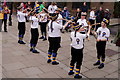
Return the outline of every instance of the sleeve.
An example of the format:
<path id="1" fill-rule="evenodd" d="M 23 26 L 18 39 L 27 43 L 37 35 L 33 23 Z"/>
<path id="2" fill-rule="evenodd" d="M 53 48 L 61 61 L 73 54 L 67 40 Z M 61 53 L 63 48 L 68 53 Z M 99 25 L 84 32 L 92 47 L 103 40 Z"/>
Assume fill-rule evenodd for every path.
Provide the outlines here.
<path id="1" fill-rule="evenodd" d="M 90 18 L 92 16 L 92 12 L 90 12 Z"/>
<path id="2" fill-rule="evenodd" d="M 55 9 L 56 10 L 59 8 L 56 6 Z"/>
<path id="3" fill-rule="evenodd" d="M 48 7 L 48 12 L 50 12 L 50 10 L 51 6 Z"/>
<path id="4" fill-rule="evenodd" d="M 57 23 L 56 22 L 56 27 L 57 25 L 58 29 L 62 29 L 63 27 L 61 24 Z"/>
<path id="5" fill-rule="evenodd" d="M 90 17 L 94 17 L 94 12 L 90 12 Z"/>
<path id="6" fill-rule="evenodd" d="M 84 39 L 89 36 L 86 34 L 82 34 L 82 38 Z"/>
<path id="7" fill-rule="evenodd" d="M 98 28 L 96 32 L 99 33 L 99 29 L 101 28 Z"/>
<path id="8" fill-rule="evenodd" d="M 106 37 L 108 38 L 110 35 L 110 30 L 108 30 L 107 33 Z"/>
<path id="9" fill-rule="evenodd" d="M 79 19 L 78 18 L 77 23 L 79 23 Z"/>
<path id="10" fill-rule="evenodd" d="M 84 24 L 84 26 L 88 26 L 87 21 L 85 21 Z"/>
<path id="11" fill-rule="evenodd" d="M 27 16 L 29 14 L 25 13 L 20 13 L 20 15 Z"/>
<path id="12" fill-rule="evenodd" d="M 29 20 L 32 20 L 32 16 L 31 17 L 30 15 Z"/>

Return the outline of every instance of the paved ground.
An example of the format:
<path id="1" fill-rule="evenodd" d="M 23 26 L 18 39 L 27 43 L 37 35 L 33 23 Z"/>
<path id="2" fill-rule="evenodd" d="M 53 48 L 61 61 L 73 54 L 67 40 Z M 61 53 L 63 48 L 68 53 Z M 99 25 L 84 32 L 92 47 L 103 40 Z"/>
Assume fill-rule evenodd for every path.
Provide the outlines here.
<path id="1" fill-rule="evenodd" d="M 57 61 L 58 60 L 60 63 L 59 65 L 54 65 L 48 64 L 46 63 L 47 59 L 48 41 L 44 41 L 40 40 L 38 42 L 37 48 L 40 52 L 40 54 L 34 54 L 30 52 L 29 51 L 30 32 L 30 23 L 27 23 L 26 26 L 27 28 L 24 40 L 28 44 L 24 45 L 21 45 L 17 43 L 17 36 L 18 32 L 17 27 L 17 22 L 16 17 L 13 17 L 13 26 L 9 26 L 9 30 L 8 33 L 3 32 L 1 33 L 0 34 L 2 34 L 2 77 L 5 78 L 73 78 L 73 76 L 68 76 L 67 74 L 69 70 L 70 56 L 70 41 L 69 37 L 70 33 L 68 33 L 62 34 L 62 44 L 61 42 L 62 47 L 59 49 Z M 93 66 L 93 64 L 96 60 L 96 53 L 95 44 L 95 40 L 92 35 L 91 37 L 90 35 L 90 41 L 85 41 L 84 57 L 83 64 L 81 72 L 84 78 L 90 79 L 91 78 L 118 78 L 118 49 L 114 44 L 110 43 L 110 41 L 107 44 L 107 55 L 105 65 L 106 66 L 102 69 L 101 70 L 96 67 Z M 112 51 L 115 53 L 111 55 L 108 54 L 111 54 L 111 50 Z M 111 35 L 110 40 L 113 39 L 113 38 Z M 1 63 L 0 65 L 1 67 Z"/>

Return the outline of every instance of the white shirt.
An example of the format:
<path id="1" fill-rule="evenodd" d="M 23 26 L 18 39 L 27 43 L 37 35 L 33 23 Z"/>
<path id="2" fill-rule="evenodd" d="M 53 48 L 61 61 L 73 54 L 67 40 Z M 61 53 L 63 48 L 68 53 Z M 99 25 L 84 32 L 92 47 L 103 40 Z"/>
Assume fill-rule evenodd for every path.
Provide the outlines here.
<path id="1" fill-rule="evenodd" d="M 56 11 L 58 7 L 56 5 L 52 6 L 54 5 L 50 5 L 48 8 L 48 12 L 51 13 L 55 13 L 55 9 Z"/>
<path id="2" fill-rule="evenodd" d="M 19 12 L 18 10 L 17 15 L 18 22 L 26 22 L 25 16 L 29 15 L 20 11 Z"/>
<path id="3" fill-rule="evenodd" d="M 81 34 L 80 32 L 76 32 L 76 38 L 75 35 L 75 31 L 74 31 L 72 32 L 71 33 L 71 39 L 72 43 L 71 41 L 71 46 L 76 49 L 82 49 L 83 47 L 84 42 L 83 41 L 87 36 L 87 34 Z"/>
<path id="4" fill-rule="evenodd" d="M 110 30 L 107 28 L 99 27 L 96 32 L 97 32 L 98 36 L 97 39 L 100 40 L 107 40 L 110 35 Z"/>
<path id="5" fill-rule="evenodd" d="M 92 11 L 90 13 L 90 19 L 95 20 L 95 13 L 96 12 Z"/>
<path id="6" fill-rule="evenodd" d="M 57 20 L 58 23 L 62 25 L 64 23 L 62 21 L 64 20 Z M 58 18 L 56 19 L 62 19 L 63 18 L 61 14 L 58 14 Z"/>
<path id="7" fill-rule="evenodd" d="M 38 28 L 39 23 L 38 25 L 39 22 L 38 18 L 35 17 L 35 16 L 30 16 L 30 20 L 32 21 L 31 24 L 31 28 L 36 29 L 34 28 Z"/>
<path id="8" fill-rule="evenodd" d="M 51 25 L 51 19 L 48 24 L 48 36 L 51 37 L 61 37 L 61 34 L 60 29 L 62 29 L 62 25 L 59 24 L 55 21 L 54 20 L 52 24 L 53 30 L 52 32 Z"/>
<path id="9" fill-rule="evenodd" d="M 78 22 L 80 26 L 81 25 L 83 26 L 81 27 L 88 26 L 86 19 L 78 19 L 77 24 Z M 86 31 L 82 31 L 80 32 L 84 32 Z M 86 28 L 85 27 L 85 29 L 86 29 Z"/>
<path id="10" fill-rule="evenodd" d="M 38 15 L 39 21 L 40 22 L 47 22 L 47 17 L 46 13 L 40 13 L 42 14 Z"/>

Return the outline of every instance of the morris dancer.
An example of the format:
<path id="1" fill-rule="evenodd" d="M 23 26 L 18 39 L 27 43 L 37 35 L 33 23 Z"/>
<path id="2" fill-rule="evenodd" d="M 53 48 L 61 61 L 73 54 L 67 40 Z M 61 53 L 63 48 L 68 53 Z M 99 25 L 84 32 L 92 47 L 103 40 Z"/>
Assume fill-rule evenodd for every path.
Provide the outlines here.
<path id="1" fill-rule="evenodd" d="M 73 75 L 74 74 L 73 70 L 74 70 L 75 63 L 76 65 L 76 72 L 74 78 L 78 78 L 78 79 L 83 77 L 79 75 L 80 73 L 82 63 L 83 59 L 83 55 L 84 43 L 84 39 L 88 37 L 90 33 L 91 26 L 89 26 L 89 30 L 88 30 L 87 34 L 81 34 L 80 32 L 84 30 L 85 29 L 81 29 L 81 26 L 79 26 L 75 28 L 75 31 L 71 32 L 71 42 L 72 40 L 71 45 L 71 59 L 70 66 L 70 70 L 68 74 L 69 75 Z"/>
<path id="2" fill-rule="evenodd" d="M 18 24 L 19 36 L 18 35 L 19 38 L 18 43 L 21 44 L 26 44 L 23 40 L 23 39 L 25 32 L 26 26 L 25 28 L 25 23 L 26 21 L 25 16 L 27 16 L 26 11 L 28 10 L 25 10 L 23 11 L 21 6 L 19 7 L 18 8 L 17 16 L 18 20 Z"/>
<path id="3" fill-rule="evenodd" d="M 96 35 L 96 40 L 97 38 L 96 42 L 97 41 L 96 45 L 97 51 L 97 57 L 98 61 L 94 64 L 92 65 L 96 66 L 99 65 L 98 68 L 100 69 L 104 67 L 105 58 L 105 54 L 106 42 L 107 42 L 110 35 L 110 31 L 107 27 L 107 26 L 109 22 L 108 20 L 104 18 L 102 22 L 101 23 L 101 27 L 98 28 L 96 32 L 93 32 L 94 35 Z M 100 58 L 101 60 L 103 62 L 100 62 Z"/>

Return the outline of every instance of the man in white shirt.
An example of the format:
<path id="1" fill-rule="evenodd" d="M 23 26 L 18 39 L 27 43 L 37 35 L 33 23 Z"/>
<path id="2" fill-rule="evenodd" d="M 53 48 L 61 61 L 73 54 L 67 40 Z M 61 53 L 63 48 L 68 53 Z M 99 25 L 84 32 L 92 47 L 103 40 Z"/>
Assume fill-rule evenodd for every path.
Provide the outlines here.
<path id="1" fill-rule="evenodd" d="M 82 27 L 86 27 L 87 27 L 88 26 L 87 21 L 85 18 L 86 18 L 87 13 L 82 12 L 81 15 L 81 19 L 78 19 L 77 23 L 80 25 L 82 25 Z M 85 29 L 85 30 L 80 32 L 83 34 L 85 34 L 85 32 L 86 28 Z"/>
<path id="2" fill-rule="evenodd" d="M 70 70 L 68 74 L 68 75 L 72 75 L 75 73 L 73 72 L 75 63 L 76 63 L 76 72 L 74 78 L 77 78 L 78 79 L 83 77 L 79 75 L 80 73 L 82 63 L 83 57 L 83 53 L 84 43 L 84 39 L 88 37 L 90 33 L 91 26 L 89 26 L 89 29 L 87 34 L 81 34 L 80 32 L 84 30 L 85 29 L 81 29 L 80 25 L 79 27 L 75 28 L 75 31 L 71 32 L 71 42 L 72 40 L 71 45 L 71 59 L 70 66 Z"/>
<path id="3" fill-rule="evenodd" d="M 48 59 L 47 63 L 50 63 L 51 61 L 51 55 L 52 57 L 52 65 L 57 65 L 60 63 L 56 61 L 57 53 L 57 52 L 60 47 L 61 38 L 61 34 L 60 30 L 64 27 L 55 20 L 58 18 L 58 17 L 56 13 L 54 13 L 53 16 L 52 20 L 49 21 L 48 26 L 48 36 L 49 46 L 48 55 Z M 68 24 L 67 22 L 66 25 Z"/>
<path id="4" fill-rule="evenodd" d="M 47 20 L 48 22 L 48 16 L 46 12 L 45 13 L 45 9 L 43 9 L 41 14 L 38 15 L 39 19 L 40 31 L 41 29 L 41 34 L 42 36 L 38 39 L 43 39 L 43 41 L 47 40 L 47 36 L 46 38 L 47 34 L 47 30 L 46 32 L 47 22 L 48 24 Z"/>
<path id="5" fill-rule="evenodd" d="M 32 51 L 34 53 L 39 53 L 35 48 L 37 44 L 39 35 L 38 29 L 39 21 L 35 12 L 31 15 L 33 16 L 30 16 L 31 24 L 31 34 L 30 47 L 31 47 L 30 51 Z"/>
<path id="6" fill-rule="evenodd" d="M 94 64 L 92 65 L 96 66 L 99 65 L 98 68 L 100 69 L 104 67 L 105 58 L 105 54 L 106 42 L 107 42 L 110 35 L 110 31 L 107 27 L 109 21 L 108 20 L 104 18 L 101 24 L 101 27 L 98 28 L 96 32 L 93 32 L 94 35 L 97 35 L 96 39 L 97 39 L 96 47 L 97 49 L 97 55 L 98 61 Z M 102 64 L 100 61 L 101 58 Z"/>
<path id="7" fill-rule="evenodd" d="M 52 2 L 50 6 L 49 4 L 48 11 L 51 16 L 53 13 L 55 13 L 55 9 L 56 11 L 58 7 L 57 6 L 55 2 Z"/>
<path id="8" fill-rule="evenodd" d="M 20 7 L 22 6 L 18 7 L 17 15 L 18 23 L 19 37 L 18 43 L 21 44 L 25 44 L 25 41 L 24 43 L 23 39 L 25 32 L 25 23 L 26 21 L 25 16 L 27 16 L 26 11 L 27 10 L 23 11 L 22 12 L 22 7 Z"/>
<path id="9" fill-rule="evenodd" d="M 95 13 L 95 7 L 92 7 L 91 12 L 90 10 L 90 15 L 89 20 L 91 24 L 94 24 L 95 22 L 95 18 L 96 20 L 95 16 L 96 18 Z"/>

